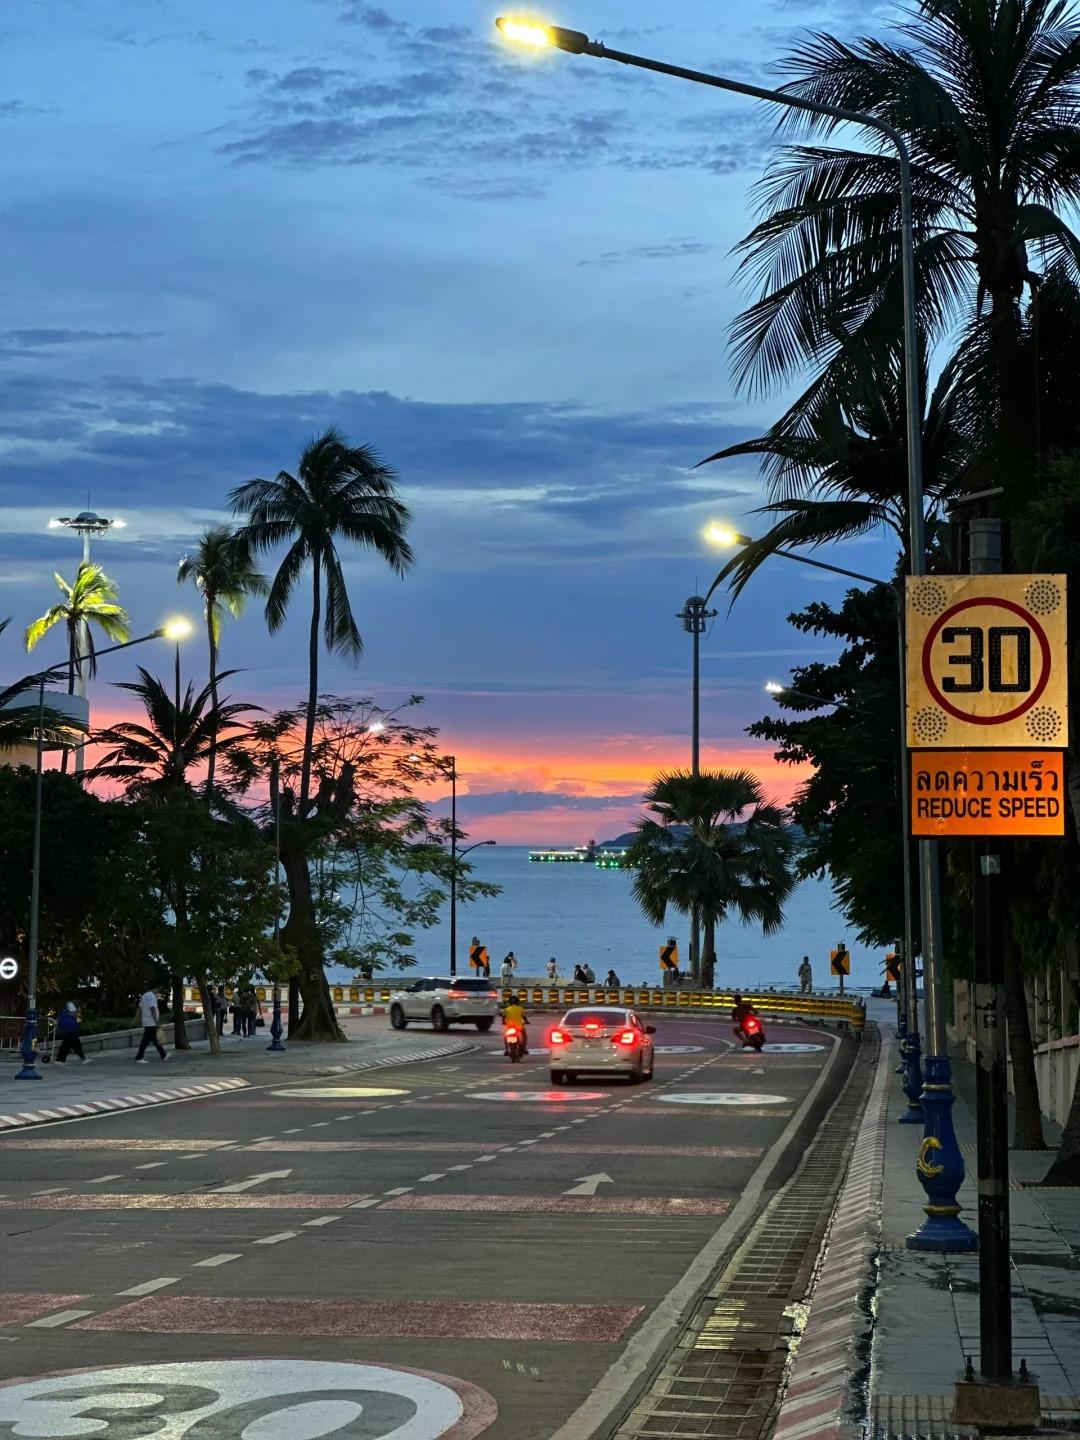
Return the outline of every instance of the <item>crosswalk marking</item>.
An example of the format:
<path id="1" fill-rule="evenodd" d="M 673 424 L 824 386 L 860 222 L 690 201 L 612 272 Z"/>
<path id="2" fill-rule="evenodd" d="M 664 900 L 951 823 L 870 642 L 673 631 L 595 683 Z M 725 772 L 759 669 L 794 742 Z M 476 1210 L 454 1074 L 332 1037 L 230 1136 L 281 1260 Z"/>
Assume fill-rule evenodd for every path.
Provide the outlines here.
<path id="1" fill-rule="evenodd" d="M 42 1328 L 53 1328 L 69 1324 L 84 1317 L 92 1315 L 94 1311 L 87 1309 L 69 1309 L 45 1316 L 29 1322 L 30 1326 Z"/>

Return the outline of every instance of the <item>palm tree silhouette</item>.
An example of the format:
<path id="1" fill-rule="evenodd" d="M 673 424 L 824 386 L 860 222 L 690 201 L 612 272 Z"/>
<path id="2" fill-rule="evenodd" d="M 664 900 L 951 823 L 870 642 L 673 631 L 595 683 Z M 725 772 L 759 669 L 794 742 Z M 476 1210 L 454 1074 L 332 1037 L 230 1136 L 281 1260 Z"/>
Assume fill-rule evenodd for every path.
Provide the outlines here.
<path id="1" fill-rule="evenodd" d="M 298 811 L 302 819 L 308 810 L 318 691 L 319 624 L 327 650 L 357 662 L 364 646 L 353 613 L 337 545 L 343 539 L 379 553 L 396 573 L 403 574 L 414 558 L 404 535 L 411 513 L 397 497 L 395 472 L 368 446 L 351 447 L 333 426 L 304 447 L 295 476 L 283 469 L 274 480 L 254 479 L 229 494 L 234 513 L 248 516 L 239 533 L 254 552 L 261 553 L 291 541 L 271 584 L 266 603 L 266 616 L 271 633 L 276 633 L 284 623 L 297 582 L 309 564 L 312 578 L 312 604 L 309 639 L 309 685 Z"/>
<path id="2" fill-rule="evenodd" d="M 177 577 L 178 584 L 193 581 L 203 597 L 209 649 L 209 682 L 211 714 L 218 715 L 217 671 L 221 634 L 226 615 L 240 617 L 249 596 L 265 596 L 269 587 L 265 577 L 255 568 L 247 541 L 228 526 L 220 525 L 205 529 L 195 549 L 179 562 Z M 215 730 L 210 742 L 206 787 L 208 796 L 212 794 L 215 780 L 217 750 Z"/>

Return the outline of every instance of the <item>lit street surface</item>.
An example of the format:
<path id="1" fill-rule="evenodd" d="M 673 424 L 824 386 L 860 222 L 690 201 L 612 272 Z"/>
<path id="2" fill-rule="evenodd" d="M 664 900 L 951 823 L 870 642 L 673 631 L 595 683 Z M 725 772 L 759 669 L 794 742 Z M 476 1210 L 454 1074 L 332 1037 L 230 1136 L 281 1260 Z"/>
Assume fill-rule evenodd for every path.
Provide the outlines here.
<path id="1" fill-rule="evenodd" d="M 755 1209 L 790 1175 L 812 1122 L 834 1095 L 846 1065 L 833 1064 L 800 1117 L 838 1042 L 822 1030 L 771 1026 L 774 1053 L 735 1052 L 726 1023 L 660 1019 L 655 1081 L 635 1087 L 616 1079 L 551 1089 L 544 1050 L 511 1067 L 494 1032 L 457 1057 L 308 1080 L 25 1130 L 0 1138 L 0 1213 L 4 1234 L 0 1329 L 0 1434 L 60 1437 L 92 1434 L 221 1440 L 319 1437 L 549 1437 L 591 1435 L 598 1406 L 631 1399 L 677 1338 L 678 1324 L 749 1217 L 733 1210 L 760 1165 L 771 1165 Z M 534 1022 L 534 1045 L 553 1020 Z"/>

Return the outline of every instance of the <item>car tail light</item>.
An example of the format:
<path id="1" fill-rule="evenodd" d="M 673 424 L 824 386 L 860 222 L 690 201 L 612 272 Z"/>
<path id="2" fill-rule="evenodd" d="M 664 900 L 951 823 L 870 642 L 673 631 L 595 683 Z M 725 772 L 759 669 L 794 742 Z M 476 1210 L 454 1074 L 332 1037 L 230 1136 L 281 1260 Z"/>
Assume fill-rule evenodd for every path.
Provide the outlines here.
<path id="1" fill-rule="evenodd" d="M 459 990 L 451 989 L 447 993 L 449 999 L 462 1000 L 468 998 L 469 992 Z"/>
<path id="2" fill-rule="evenodd" d="M 549 1040 L 552 1045 L 560 1045 L 570 1043 L 571 1036 L 557 1027 L 551 1031 Z"/>
<path id="3" fill-rule="evenodd" d="M 636 1031 L 632 1029 L 620 1031 L 615 1038 L 615 1043 L 624 1046 L 632 1047 L 638 1043 L 639 1037 Z"/>
<path id="4" fill-rule="evenodd" d="M 486 998 L 490 1000 L 498 1000 L 498 992 L 494 990 L 489 990 L 486 994 Z"/>
<path id="5" fill-rule="evenodd" d="M 593 1034 L 599 1033 L 603 1027 L 599 1021 L 590 1021 L 585 1023 L 584 1028 L 586 1033 Z"/>

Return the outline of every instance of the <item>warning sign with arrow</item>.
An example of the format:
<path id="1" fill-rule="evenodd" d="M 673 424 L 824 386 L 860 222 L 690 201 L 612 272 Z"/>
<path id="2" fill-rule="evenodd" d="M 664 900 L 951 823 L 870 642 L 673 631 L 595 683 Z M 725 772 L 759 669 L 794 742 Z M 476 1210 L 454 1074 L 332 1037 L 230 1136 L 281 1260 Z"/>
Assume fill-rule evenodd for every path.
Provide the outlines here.
<path id="1" fill-rule="evenodd" d="M 1068 728 L 1066 669 L 1066 576 L 1057 574 L 909 577 L 906 583 L 906 701 L 908 746 L 913 749 L 1007 748 L 1012 747 L 1059 749 L 1066 747 Z"/>

